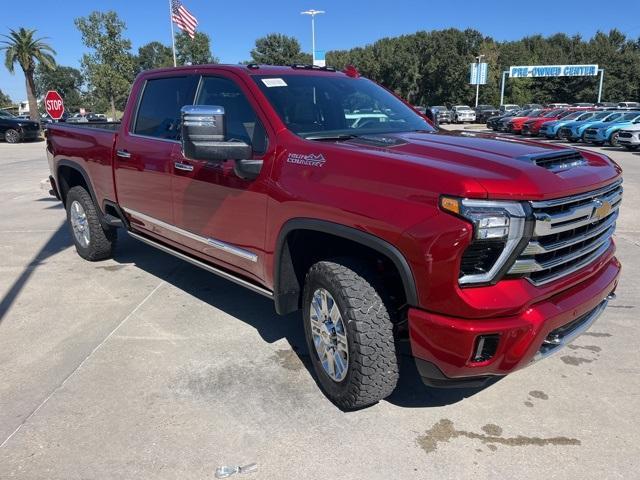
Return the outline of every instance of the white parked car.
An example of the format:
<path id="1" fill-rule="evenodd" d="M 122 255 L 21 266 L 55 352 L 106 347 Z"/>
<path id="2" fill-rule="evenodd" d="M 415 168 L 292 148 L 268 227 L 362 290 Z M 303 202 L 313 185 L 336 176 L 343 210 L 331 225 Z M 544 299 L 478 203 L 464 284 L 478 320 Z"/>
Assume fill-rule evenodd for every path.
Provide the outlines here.
<path id="1" fill-rule="evenodd" d="M 640 103 L 636 102 L 632 102 L 626 101 L 628 102 L 619 102 L 617 106 L 618 109 L 636 109 L 640 108 Z"/>
<path id="2" fill-rule="evenodd" d="M 454 123 L 475 122 L 476 118 L 476 114 L 474 110 L 470 107 L 466 105 L 454 105 L 452 108 L 452 114 Z"/>
<path id="3" fill-rule="evenodd" d="M 630 150 L 637 150 L 640 146 L 640 124 L 636 124 L 625 128 L 619 131 L 618 136 L 618 141 L 619 145 L 624 147 Z"/>

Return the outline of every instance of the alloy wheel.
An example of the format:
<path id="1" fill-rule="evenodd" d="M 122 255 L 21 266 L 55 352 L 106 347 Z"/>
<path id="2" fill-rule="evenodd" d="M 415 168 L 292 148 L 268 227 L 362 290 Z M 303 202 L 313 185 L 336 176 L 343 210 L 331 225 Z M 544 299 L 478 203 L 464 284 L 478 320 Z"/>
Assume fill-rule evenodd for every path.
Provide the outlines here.
<path id="1" fill-rule="evenodd" d="M 88 221 L 86 213 L 82 205 L 78 201 L 74 200 L 71 205 L 70 210 L 70 218 L 75 240 L 84 248 L 88 248 L 90 241 L 90 233 Z"/>
<path id="2" fill-rule="evenodd" d="M 344 380 L 348 371 L 349 359 L 347 331 L 338 306 L 331 294 L 323 288 L 318 288 L 313 295 L 310 307 L 310 323 L 313 342 L 319 359 L 324 371 L 333 381 L 338 382 Z"/>

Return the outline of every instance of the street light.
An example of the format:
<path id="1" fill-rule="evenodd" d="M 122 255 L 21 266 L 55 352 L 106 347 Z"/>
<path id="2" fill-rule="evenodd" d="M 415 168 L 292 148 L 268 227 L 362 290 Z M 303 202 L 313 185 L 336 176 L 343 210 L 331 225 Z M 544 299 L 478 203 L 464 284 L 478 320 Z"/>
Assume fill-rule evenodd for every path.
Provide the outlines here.
<path id="1" fill-rule="evenodd" d="M 482 54 L 477 57 L 476 56 L 477 61 L 476 78 L 476 97 L 475 106 L 477 109 L 478 105 L 479 97 L 480 73 L 480 67 L 481 59 L 486 56 Z"/>
<path id="2" fill-rule="evenodd" d="M 311 15 L 312 37 L 312 62 L 315 66 L 316 57 L 315 56 L 316 51 L 315 46 L 315 15 L 324 14 L 326 11 L 312 9 L 301 12 L 302 15 Z"/>

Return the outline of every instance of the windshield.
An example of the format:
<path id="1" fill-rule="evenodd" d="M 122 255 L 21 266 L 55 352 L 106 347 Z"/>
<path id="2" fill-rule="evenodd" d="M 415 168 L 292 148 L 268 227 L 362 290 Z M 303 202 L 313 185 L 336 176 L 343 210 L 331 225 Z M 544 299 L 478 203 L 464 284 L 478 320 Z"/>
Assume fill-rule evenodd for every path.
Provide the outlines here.
<path id="1" fill-rule="evenodd" d="M 456 109 L 460 111 L 468 111 L 473 110 L 468 106 L 455 106 Z"/>
<path id="2" fill-rule="evenodd" d="M 602 121 L 606 123 L 615 120 L 619 119 L 622 115 L 621 113 L 614 113 L 612 114 L 611 114 L 602 120 Z"/>
<path id="3" fill-rule="evenodd" d="M 570 114 L 563 118 L 563 120 L 581 120 L 586 119 L 592 116 L 594 114 L 590 112 L 574 112 Z"/>
<path id="4" fill-rule="evenodd" d="M 285 75 L 280 77 L 266 76 L 255 76 L 254 80 L 265 95 L 289 130 L 304 138 L 320 139 L 341 136 L 356 136 L 362 134 L 372 134 L 413 131 L 436 131 L 426 120 L 389 92 L 368 79 L 321 75 Z"/>
<path id="5" fill-rule="evenodd" d="M 623 115 L 619 118 L 616 120 L 621 121 L 632 121 L 639 117 L 640 115 L 638 112 L 630 112 L 632 113 L 627 113 Z"/>
<path id="6" fill-rule="evenodd" d="M 533 118 L 542 116 L 545 112 L 542 110 L 534 110 L 529 114 L 525 116 Z"/>
<path id="7" fill-rule="evenodd" d="M 555 110 L 542 115 L 546 118 L 555 117 L 563 113 L 563 110 Z"/>

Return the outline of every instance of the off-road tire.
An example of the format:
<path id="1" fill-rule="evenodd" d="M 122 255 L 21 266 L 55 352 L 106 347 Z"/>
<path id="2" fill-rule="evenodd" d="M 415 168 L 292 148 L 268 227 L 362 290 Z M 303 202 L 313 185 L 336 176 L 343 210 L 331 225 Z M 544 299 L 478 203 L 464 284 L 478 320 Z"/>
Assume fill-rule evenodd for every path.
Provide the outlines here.
<path id="1" fill-rule="evenodd" d="M 306 276 L 303 298 L 303 309 L 304 327 L 311 360 L 320 385 L 327 397 L 339 407 L 348 410 L 360 408 L 374 404 L 390 395 L 396 387 L 399 375 L 399 364 L 394 341 L 392 321 L 382 289 L 374 287 L 374 276 L 365 263 L 347 259 L 337 259 L 318 262 L 311 267 Z M 313 294 L 319 287 L 327 290 L 335 301 L 341 314 L 347 333 L 349 358 L 347 374 L 342 381 L 336 382 L 324 371 L 313 342 L 311 331 L 310 311 Z"/>
<path id="2" fill-rule="evenodd" d="M 83 258 L 90 261 L 97 261 L 106 259 L 112 257 L 117 237 L 117 230 L 112 227 L 104 228 L 101 223 L 98 211 L 89 193 L 82 186 L 75 186 L 70 189 L 67 194 L 66 201 L 67 219 L 71 232 L 72 237 L 77 253 Z M 75 235 L 71 221 L 71 206 L 74 201 L 78 201 L 83 208 L 86 214 L 90 237 L 89 243 L 86 247 L 80 244 Z"/>

